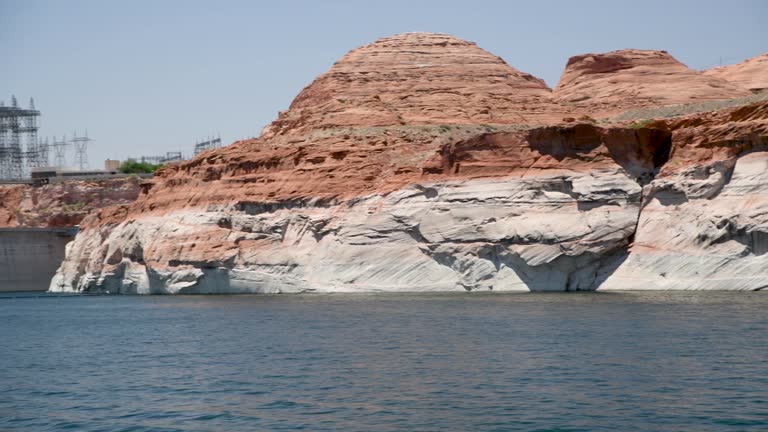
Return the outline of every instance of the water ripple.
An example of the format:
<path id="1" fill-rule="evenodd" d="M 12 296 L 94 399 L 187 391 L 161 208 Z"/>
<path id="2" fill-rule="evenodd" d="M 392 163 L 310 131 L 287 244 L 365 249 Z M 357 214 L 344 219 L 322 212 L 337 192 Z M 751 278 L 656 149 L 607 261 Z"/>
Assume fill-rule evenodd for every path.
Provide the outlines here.
<path id="1" fill-rule="evenodd" d="M 0 431 L 248 431 L 252 430 L 595 431 L 693 430 L 700 431 L 759 431 L 768 430 L 768 316 L 768 293 L 686 293 L 481 295 L 472 294 L 124 297 L 44 297 L 5 296 L 0 306 L 4 334 L 0 341 Z"/>

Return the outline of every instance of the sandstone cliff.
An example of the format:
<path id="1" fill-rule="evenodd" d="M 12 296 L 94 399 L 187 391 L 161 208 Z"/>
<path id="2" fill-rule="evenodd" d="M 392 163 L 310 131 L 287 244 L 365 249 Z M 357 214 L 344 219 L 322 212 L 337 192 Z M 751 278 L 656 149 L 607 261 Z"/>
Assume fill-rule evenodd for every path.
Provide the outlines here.
<path id="1" fill-rule="evenodd" d="M 554 96 L 559 102 L 577 108 L 589 109 L 596 117 L 613 115 L 632 109 L 736 98 L 748 96 L 752 93 L 735 84 L 715 76 L 706 75 L 688 68 L 664 51 L 628 49 L 601 54 L 587 54 L 571 57 L 554 92 Z"/>
<path id="2" fill-rule="evenodd" d="M 542 80 L 509 66 L 502 59 L 483 50 L 473 43 L 442 34 L 422 33 L 407 33 L 378 40 L 374 43 L 351 51 L 308 86 L 295 98 L 288 111 L 283 113 L 268 129 L 267 136 L 274 134 L 304 134 L 313 130 L 344 127 L 351 127 L 453 124 L 547 124 L 561 119 L 565 110 L 553 102 L 551 91 Z"/>
<path id="3" fill-rule="evenodd" d="M 717 167 L 761 157 L 757 150 L 764 139 L 762 105 L 753 106 L 754 114 L 730 112 L 660 123 L 644 122 L 622 127 L 597 125 L 588 115 L 604 115 L 631 108 L 740 97 L 750 93 L 722 80 L 687 69 L 665 53 L 632 51 L 604 55 L 622 67 L 594 67 L 604 60 L 573 59 L 554 93 L 541 81 L 468 42 L 440 34 L 410 33 L 382 39 L 351 52 L 305 88 L 259 139 L 240 142 L 161 169 L 133 204 L 104 209 L 88 216 L 51 285 L 53 291 L 93 291 L 145 293 L 475 290 L 568 290 L 627 287 L 616 277 L 642 239 L 653 238 L 637 229 L 647 226 L 641 208 L 653 209 L 653 195 L 668 183 L 717 177 L 696 172 L 697 167 Z M 641 93 L 627 92 L 631 78 L 642 80 Z M 699 287 L 681 280 L 664 288 Z M 688 199 L 709 199 L 726 192 L 718 191 Z M 754 147 L 736 146 L 749 136 Z M 669 82 L 664 93 L 659 76 L 666 75 Z M 747 256 L 763 249 L 750 244 Z M 684 254 L 675 252 L 668 257 L 685 260 Z M 758 288 L 750 283 L 736 288 Z M 647 264 L 634 265 L 642 272 Z"/>
<path id="4" fill-rule="evenodd" d="M 768 286 L 768 101 L 712 114 L 702 114 L 674 120 L 658 125 L 672 131 L 673 152 L 669 161 L 654 180 L 646 187 L 634 244 L 626 258 L 601 289 L 729 289 L 758 290 Z"/>
<path id="5" fill-rule="evenodd" d="M 0 185 L 0 227 L 6 228 L 19 227 L 64 227 L 78 225 L 86 215 L 95 210 L 114 205 L 132 203 L 139 195 L 139 179 L 116 179 L 101 181 L 70 181 L 38 187 L 23 185 Z"/>
<path id="6" fill-rule="evenodd" d="M 749 59 L 738 64 L 718 67 L 704 71 L 705 75 L 719 78 L 733 83 L 742 88 L 750 91 L 756 93 L 768 91 L 768 53 L 765 53 Z"/>

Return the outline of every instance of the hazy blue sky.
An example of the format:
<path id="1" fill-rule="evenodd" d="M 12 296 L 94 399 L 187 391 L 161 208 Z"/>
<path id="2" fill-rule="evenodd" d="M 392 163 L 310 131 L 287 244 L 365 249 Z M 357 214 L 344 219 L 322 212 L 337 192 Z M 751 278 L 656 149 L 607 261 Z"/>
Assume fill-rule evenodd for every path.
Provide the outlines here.
<path id="1" fill-rule="evenodd" d="M 543 78 L 554 87 L 569 56 L 625 48 L 664 49 L 692 68 L 707 68 L 722 63 L 735 63 L 768 50 L 768 0 L 671 1 L 465 1 L 267 1 L 60 1 L 0 0 L 0 98 L 8 101 L 13 93 L 25 104 L 32 95 L 42 113 L 42 136 L 69 134 L 87 128 L 94 141 L 89 153 L 91 167 L 100 167 L 106 157 L 116 158 L 178 150 L 190 153 L 195 140 L 219 131 L 225 143 L 258 133 L 307 84 L 349 50 L 384 36 L 407 31 L 445 32 L 475 42 L 517 68 Z"/>

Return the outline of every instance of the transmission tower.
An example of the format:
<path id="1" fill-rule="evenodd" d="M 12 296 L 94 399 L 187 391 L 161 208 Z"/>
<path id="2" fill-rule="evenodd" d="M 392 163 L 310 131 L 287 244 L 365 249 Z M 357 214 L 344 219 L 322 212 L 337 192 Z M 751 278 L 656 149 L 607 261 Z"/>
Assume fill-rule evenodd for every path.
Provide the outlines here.
<path id="1" fill-rule="evenodd" d="M 64 136 L 61 141 L 57 141 L 54 136 L 52 145 L 54 149 L 55 166 L 60 167 L 65 167 L 66 163 L 65 153 L 67 144 L 66 136 Z"/>
<path id="2" fill-rule="evenodd" d="M 11 120 L 11 126 L 10 131 L 11 135 L 9 145 L 11 155 L 10 170 L 10 178 L 19 179 L 22 177 L 23 171 L 23 158 L 20 139 L 20 121 L 19 117 L 15 116 Z M 19 109 L 16 97 L 12 95 L 11 108 L 17 110 Z"/>
<path id="3" fill-rule="evenodd" d="M 49 146 L 48 139 L 46 136 L 45 140 L 38 138 L 36 143 L 30 140 L 27 144 L 26 161 L 27 168 L 31 171 L 34 168 L 36 168 L 48 166 L 48 162 Z"/>
<path id="4" fill-rule="evenodd" d="M 78 137 L 76 132 L 75 132 L 72 140 L 69 141 L 74 145 L 75 153 L 75 161 L 78 165 L 81 171 L 85 170 L 88 166 L 88 162 L 87 151 L 88 143 L 93 140 L 89 139 L 87 135 L 87 129 L 83 137 Z"/>
<path id="5" fill-rule="evenodd" d="M 37 118 L 41 113 L 34 108 L 34 101 L 30 99 L 30 109 L 23 109 L 19 107 L 16 97 L 12 95 L 10 107 L 0 104 L 0 178 L 9 179 L 21 179 L 25 173 L 25 158 L 32 156 L 37 159 L 38 147 L 37 130 L 38 132 Z M 21 142 L 23 137 L 27 143 Z M 26 146 L 26 152 L 21 149 Z"/>
<path id="6" fill-rule="evenodd" d="M 38 131 L 37 116 L 25 116 L 24 121 L 25 130 L 27 137 L 26 145 L 28 154 L 27 166 L 31 169 L 33 167 L 40 167 L 42 162 L 42 157 L 43 153 L 40 148 L 40 144 L 37 133 Z M 34 99 L 30 97 L 29 104 L 29 111 L 35 111 Z"/>
<path id="7" fill-rule="evenodd" d="M 221 147 L 221 140 L 220 136 L 216 138 L 209 136 L 207 140 L 203 141 L 196 141 L 194 148 L 194 154 L 196 155 L 206 150 L 211 149 L 217 148 Z"/>
<path id="8" fill-rule="evenodd" d="M 50 146 L 48 137 L 47 136 L 43 142 L 41 139 L 39 146 L 40 153 L 40 157 L 38 161 L 39 167 L 45 167 L 49 166 L 50 162 L 49 155 Z"/>

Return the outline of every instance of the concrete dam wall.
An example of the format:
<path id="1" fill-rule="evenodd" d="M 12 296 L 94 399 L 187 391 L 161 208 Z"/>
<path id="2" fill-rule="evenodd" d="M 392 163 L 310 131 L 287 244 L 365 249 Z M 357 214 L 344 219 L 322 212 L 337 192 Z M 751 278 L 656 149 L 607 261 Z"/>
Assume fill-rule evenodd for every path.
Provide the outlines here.
<path id="1" fill-rule="evenodd" d="M 64 258 L 66 244 L 73 239 L 77 228 L 0 228 L 0 291 L 47 291 L 51 279 Z"/>

